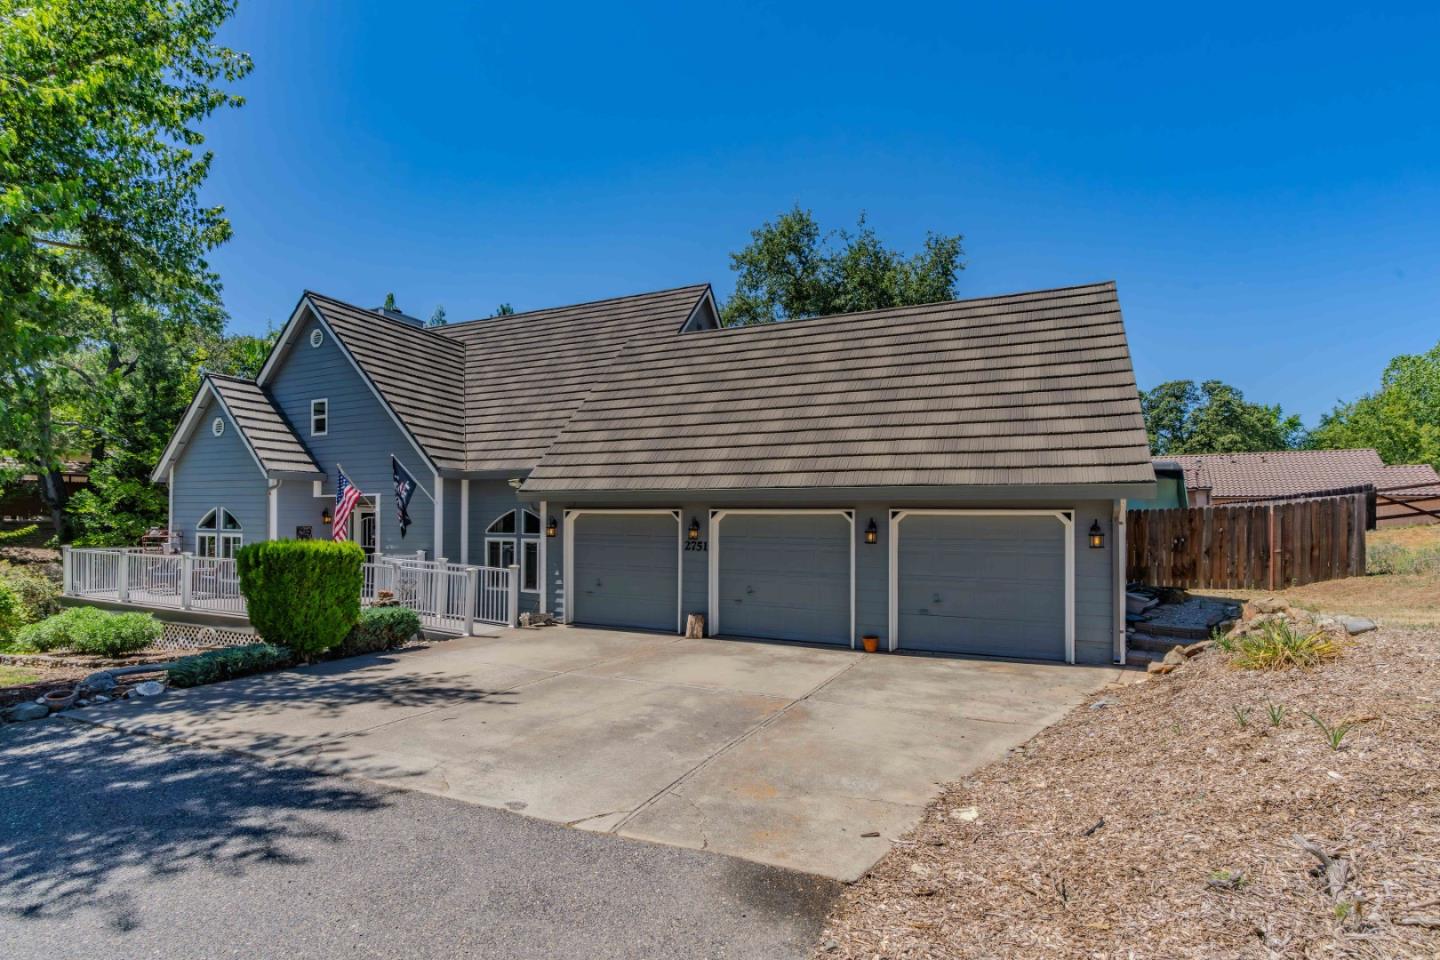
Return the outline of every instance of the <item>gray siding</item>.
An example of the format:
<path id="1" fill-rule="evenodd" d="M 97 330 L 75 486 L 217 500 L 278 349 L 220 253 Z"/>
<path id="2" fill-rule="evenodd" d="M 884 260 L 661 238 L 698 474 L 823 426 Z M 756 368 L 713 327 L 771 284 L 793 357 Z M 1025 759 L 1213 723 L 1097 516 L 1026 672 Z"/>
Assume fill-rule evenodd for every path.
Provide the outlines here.
<path id="1" fill-rule="evenodd" d="M 310 526 L 312 539 L 328 539 L 331 535 L 331 529 L 323 524 L 321 516 L 323 509 L 328 505 L 333 505 L 333 496 L 314 497 L 312 482 L 298 479 L 287 479 L 282 481 L 277 496 L 277 538 L 282 539 L 296 539 L 298 526 Z"/>
<path id="2" fill-rule="evenodd" d="M 469 525 L 469 564 L 484 565 L 486 561 L 486 529 L 504 514 L 512 510 L 528 509 L 539 515 L 539 505 L 534 503 L 522 503 L 505 479 L 471 479 L 469 486 L 470 498 Z M 520 599 L 520 612 L 532 612 L 539 609 L 539 592 L 521 592 Z M 547 565 L 560 557 L 559 540 L 558 536 L 547 544 Z M 457 499 L 454 537 L 459 537 L 459 508 Z M 461 558 L 458 538 L 451 558 L 458 562 Z M 560 575 L 558 571 L 549 578 L 552 585 L 558 581 Z M 459 481 L 447 481 L 447 486 L 454 484 L 458 492 Z M 516 540 L 524 539 L 517 533 Z M 447 511 L 453 508 L 447 503 Z"/>
<path id="3" fill-rule="evenodd" d="M 409 508 L 413 523 L 403 539 L 396 523 L 390 457 L 393 452 L 410 471 L 422 489 L 434 493 L 434 477 L 420 455 L 328 334 L 319 348 L 310 347 L 310 333 L 320 325 L 312 319 L 304 322 L 291 339 L 291 346 L 266 386 L 280 411 L 326 475 L 323 491 L 333 499 L 337 463 L 343 466 L 347 475 L 365 494 L 377 497 L 380 548 L 383 553 L 412 554 L 419 549 L 434 557 L 434 516 L 432 502 L 425 492 L 416 491 Z M 319 398 L 329 399 L 329 422 L 326 436 L 310 436 L 310 402 Z M 293 523 L 281 523 L 281 536 L 294 536 Z M 292 502 L 295 510 L 309 514 L 296 497 Z M 321 532 L 316 509 L 316 537 L 329 535 Z M 449 480 L 446 485 L 458 487 L 458 480 Z"/>
<path id="4" fill-rule="evenodd" d="M 221 409 L 212 397 L 206 401 L 192 435 L 174 465 L 171 527 L 179 533 L 183 550 L 193 553 L 196 543 L 195 525 L 211 510 L 221 506 L 229 511 L 241 522 L 245 544 L 267 539 L 268 511 L 266 478 L 245 445 L 237 426 Z M 217 415 L 225 420 L 226 428 L 220 437 L 213 436 L 211 425 Z"/>

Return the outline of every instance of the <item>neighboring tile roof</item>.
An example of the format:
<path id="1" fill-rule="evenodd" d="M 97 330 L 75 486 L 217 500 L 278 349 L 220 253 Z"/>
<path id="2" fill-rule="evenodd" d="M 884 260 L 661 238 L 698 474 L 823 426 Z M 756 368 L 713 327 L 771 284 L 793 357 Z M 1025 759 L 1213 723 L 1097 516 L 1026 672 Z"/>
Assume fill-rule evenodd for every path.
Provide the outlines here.
<path id="1" fill-rule="evenodd" d="M 1101 284 L 634 341 L 594 390 L 527 480 L 526 489 L 540 491 L 1146 483 L 1154 478 L 1115 286 Z"/>
<path id="2" fill-rule="evenodd" d="M 1375 449 L 1362 448 L 1338 450 L 1303 450 L 1224 454 L 1170 455 L 1163 459 L 1178 461 L 1185 469 L 1187 488 L 1209 487 L 1213 499 L 1266 499 L 1301 496 L 1372 483 L 1380 491 L 1419 484 L 1440 483 L 1440 476 L 1428 465 L 1385 465 Z M 1396 496 L 1430 495 L 1422 488 L 1396 490 Z"/>
<path id="3" fill-rule="evenodd" d="M 674 339 L 706 294 L 707 284 L 447 325 L 433 332 L 463 346 L 468 377 L 465 428 L 468 439 L 468 470 L 531 469 L 593 388 L 605 378 L 607 369 L 623 347 L 638 349 L 659 339 Z"/>
<path id="4" fill-rule="evenodd" d="M 1376 479 L 1377 490 L 1398 498 L 1425 497 L 1440 497 L 1440 474 L 1429 464 L 1419 465 L 1387 465 Z"/>
<path id="5" fill-rule="evenodd" d="M 460 413 L 465 407 L 465 349 L 459 344 L 424 328 L 309 291 L 306 296 L 338 336 L 375 387 L 435 463 L 443 469 L 462 469 L 466 466 L 464 421 Z"/>
<path id="6" fill-rule="evenodd" d="M 267 472 L 322 473 L 304 446 L 261 388 L 251 381 L 211 373 L 207 376 Z"/>

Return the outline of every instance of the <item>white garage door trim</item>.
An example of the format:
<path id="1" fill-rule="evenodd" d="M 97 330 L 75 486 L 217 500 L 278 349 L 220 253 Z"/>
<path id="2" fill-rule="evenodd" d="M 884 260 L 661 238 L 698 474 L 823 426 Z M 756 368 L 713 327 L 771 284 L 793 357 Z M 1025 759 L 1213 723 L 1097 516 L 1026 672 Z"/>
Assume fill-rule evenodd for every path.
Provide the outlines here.
<path id="1" fill-rule="evenodd" d="M 856 645 L 855 629 L 856 619 L 856 576 L 855 511 L 851 509 L 733 509 L 731 510 L 710 510 L 707 607 L 709 619 L 708 631 L 712 637 L 720 634 L 719 576 L 721 539 L 721 522 L 728 515 L 822 516 L 843 516 L 848 520 L 850 533 L 849 562 L 850 583 L 849 587 L 850 645 L 853 650 Z"/>
<path id="2" fill-rule="evenodd" d="M 1062 524 L 1065 554 L 1065 662 L 1075 664 L 1075 546 L 1073 536 L 1074 510 L 1046 509 L 1014 509 L 1010 510 L 956 509 L 913 510 L 891 509 L 889 513 L 889 634 L 888 650 L 895 651 L 899 645 L 899 542 L 901 522 L 911 516 L 922 516 L 1054 517 Z"/>
<path id="3" fill-rule="evenodd" d="M 565 624 L 573 623 L 574 609 L 573 585 L 574 581 L 574 532 L 577 519 L 587 514 L 624 515 L 669 515 L 676 521 L 676 574 L 677 584 L 676 607 L 676 633 L 683 633 L 683 553 L 684 537 L 681 509 L 567 509 L 563 511 L 564 523 L 563 547 L 564 551 L 564 604 Z"/>

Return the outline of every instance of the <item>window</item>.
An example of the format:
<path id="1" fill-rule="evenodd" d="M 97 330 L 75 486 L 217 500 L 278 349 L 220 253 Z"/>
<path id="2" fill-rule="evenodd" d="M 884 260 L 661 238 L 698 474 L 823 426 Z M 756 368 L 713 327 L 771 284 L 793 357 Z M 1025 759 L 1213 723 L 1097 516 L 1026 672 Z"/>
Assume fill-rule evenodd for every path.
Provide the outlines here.
<path id="1" fill-rule="evenodd" d="M 243 528 L 234 515 L 224 508 L 216 508 L 209 511 L 196 525 L 196 556 L 207 558 L 232 559 L 243 544 Z"/>
<path id="2" fill-rule="evenodd" d="M 316 399 L 311 402 L 311 414 L 310 435 L 313 437 L 326 435 L 328 431 L 328 399 Z"/>
<path id="3" fill-rule="evenodd" d="M 519 563 L 521 590 L 527 592 L 538 592 L 540 579 L 539 542 L 542 526 L 539 515 L 529 510 L 511 510 L 497 518 L 486 529 L 485 565 L 491 567 L 507 567 Z"/>

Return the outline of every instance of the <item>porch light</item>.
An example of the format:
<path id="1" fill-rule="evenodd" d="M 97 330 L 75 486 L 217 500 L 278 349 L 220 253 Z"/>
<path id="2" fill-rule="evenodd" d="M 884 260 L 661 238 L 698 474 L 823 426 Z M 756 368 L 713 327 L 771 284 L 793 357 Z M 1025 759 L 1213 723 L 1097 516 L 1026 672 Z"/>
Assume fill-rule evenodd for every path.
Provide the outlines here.
<path id="1" fill-rule="evenodd" d="M 322 523 L 326 526 L 330 526 L 332 523 L 332 514 L 330 509 L 327 507 L 322 510 Z"/>
<path id="2" fill-rule="evenodd" d="M 553 516 L 549 516 L 546 528 L 546 537 L 553 538 L 557 535 L 558 525 L 557 519 Z"/>
<path id="3" fill-rule="evenodd" d="M 1104 544 L 1104 535 L 1097 519 L 1093 521 L 1089 531 L 1089 544 L 1090 548 L 1095 549 L 1103 548 Z"/>
<path id="4" fill-rule="evenodd" d="M 865 543 L 870 544 L 876 544 L 878 541 L 878 530 L 875 520 L 871 518 L 865 532 Z"/>
<path id="5" fill-rule="evenodd" d="M 700 526 L 697 518 L 692 517 L 692 521 L 688 529 L 688 539 L 691 541 L 698 541 L 700 534 Z"/>

